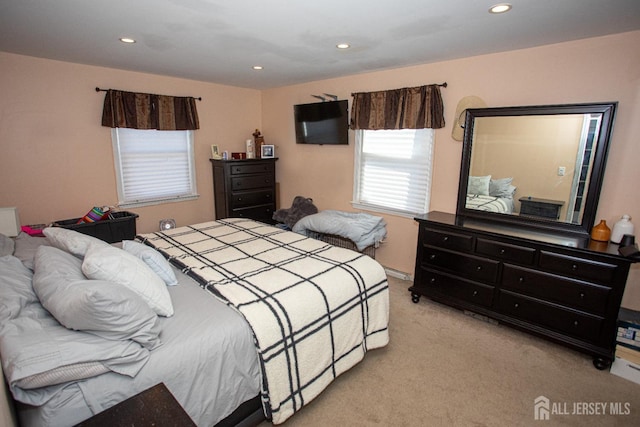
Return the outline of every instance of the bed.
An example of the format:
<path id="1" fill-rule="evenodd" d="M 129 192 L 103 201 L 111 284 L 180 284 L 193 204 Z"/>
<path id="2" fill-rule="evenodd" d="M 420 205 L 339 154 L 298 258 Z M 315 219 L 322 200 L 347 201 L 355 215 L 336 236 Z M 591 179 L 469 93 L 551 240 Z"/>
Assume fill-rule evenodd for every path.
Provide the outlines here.
<path id="1" fill-rule="evenodd" d="M 0 257 L 1 278 L 0 345 L 4 374 L 17 405 L 21 425 L 73 425 L 162 381 L 197 425 L 210 426 L 252 413 L 257 402 L 259 412 L 276 424 L 282 423 L 324 390 L 339 375 L 358 363 L 367 351 L 388 344 L 388 289 L 383 268 L 370 257 L 251 220 L 227 219 L 138 236 L 139 242 L 123 242 L 123 250 L 67 229 L 53 230 L 67 237 L 30 238 L 29 245 L 17 238 L 14 253 Z M 69 318 L 67 302 L 90 289 L 98 293 L 118 290 L 118 310 L 127 314 L 152 311 L 152 315 L 136 319 L 136 328 L 104 327 L 85 315 Z M 138 297 L 139 289 L 129 289 L 120 282 L 138 274 L 126 268 L 132 256 L 145 264 L 144 274 L 155 273 L 164 285 L 156 301 Z M 94 262 L 117 272 L 112 282 L 96 276 Z M 48 280 L 57 284 L 51 289 Z"/>

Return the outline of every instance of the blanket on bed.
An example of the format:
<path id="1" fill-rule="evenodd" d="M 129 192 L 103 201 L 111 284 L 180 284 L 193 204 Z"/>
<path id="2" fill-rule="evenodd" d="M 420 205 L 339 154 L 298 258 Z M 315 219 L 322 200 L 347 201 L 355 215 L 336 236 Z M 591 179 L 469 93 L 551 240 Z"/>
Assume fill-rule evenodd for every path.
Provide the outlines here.
<path id="1" fill-rule="evenodd" d="M 231 218 L 138 236 L 138 238 L 162 252 L 169 260 L 198 281 L 204 287 L 243 315 L 253 330 L 263 376 L 263 403 L 266 414 L 276 424 L 281 423 L 314 398 L 338 376 L 362 360 L 367 350 L 384 346 L 388 343 L 388 287 L 385 272 L 379 264 L 368 256 L 247 219 Z"/>
<path id="2" fill-rule="evenodd" d="M 465 208 L 491 212 L 504 213 L 513 213 L 513 203 L 512 199 L 484 195 L 472 194 L 467 194 Z"/>
<path id="3" fill-rule="evenodd" d="M 325 210 L 315 214 L 309 215 L 302 218 L 293 226 L 292 231 L 309 236 L 314 232 L 337 235 L 352 240 L 360 252 L 367 247 L 373 245 L 377 246 L 386 236 L 386 224 L 384 218 L 364 213 L 360 213 L 331 210 Z"/>

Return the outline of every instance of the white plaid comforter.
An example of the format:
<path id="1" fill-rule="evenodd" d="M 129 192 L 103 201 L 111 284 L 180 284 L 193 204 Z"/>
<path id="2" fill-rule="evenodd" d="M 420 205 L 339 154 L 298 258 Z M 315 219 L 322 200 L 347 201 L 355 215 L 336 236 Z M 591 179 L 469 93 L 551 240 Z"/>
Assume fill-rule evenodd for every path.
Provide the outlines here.
<path id="1" fill-rule="evenodd" d="M 376 261 L 367 256 L 247 219 L 231 218 L 137 236 L 161 252 L 173 263 L 183 269 L 206 289 L 233 307 L 243 315 L 253 330 L 263 375 L 263 405 L 267 416 L 271 417 L 274 424 L 282 423 L 321 392 L 338 376 L 362 360 L 367 350 L 384 346 L 388 343 L 388 319 L 389 315 L 388 286 L 384 270 Z"/>

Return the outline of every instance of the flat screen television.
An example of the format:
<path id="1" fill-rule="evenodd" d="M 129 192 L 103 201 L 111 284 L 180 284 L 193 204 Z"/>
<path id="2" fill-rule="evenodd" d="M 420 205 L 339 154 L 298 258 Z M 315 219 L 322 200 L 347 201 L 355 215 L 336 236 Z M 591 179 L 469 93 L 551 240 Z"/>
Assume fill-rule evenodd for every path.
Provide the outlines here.
<path id="1" fill-rule="evenodd" d="M 295 128 L 296 136 L 296 143 L 301 144 L 319 144 L 348 145 L 348 139 L 349 120 L 348 115 L 348 100 L 332 101 L 294 105 Z"/>

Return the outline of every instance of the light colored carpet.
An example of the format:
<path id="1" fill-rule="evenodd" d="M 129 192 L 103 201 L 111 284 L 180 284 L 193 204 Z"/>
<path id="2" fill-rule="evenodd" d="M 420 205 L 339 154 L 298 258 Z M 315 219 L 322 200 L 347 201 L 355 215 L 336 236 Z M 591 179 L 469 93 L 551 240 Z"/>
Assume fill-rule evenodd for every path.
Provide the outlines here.
<path id="1" fill-rule="evenodd" d="M 407 289 L 412 283 L 390 277 L 390 343 L 387 347 L 370 351 L 362 362 L 341 376 L 313 401 L 282 425 L 286 427 L 299 426 L 551 426 L 559 425 L 578 426 L 640 426 L 640 385 L 593 367 L 591 357 L 504 326 L 481 321 L 452 308 L 437 304 L 423 297 L 418 304 L 414 304 Z M 534 399 L 544 395 L 556 409 L 547 422 L 534 419 Z M 574 406 L 594 408 L 596 403 L 606 403 L 605 415 L 573 415 Z M 628 404 L 630 415 L 610 415 L 611 402 Z M 268 427 L 271 423 L 263 422 L 259 427 Z M 558 409 L 570 414 L 558 414 Z"/>

